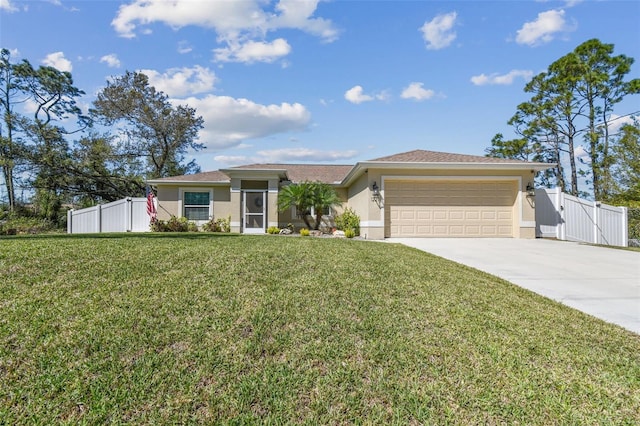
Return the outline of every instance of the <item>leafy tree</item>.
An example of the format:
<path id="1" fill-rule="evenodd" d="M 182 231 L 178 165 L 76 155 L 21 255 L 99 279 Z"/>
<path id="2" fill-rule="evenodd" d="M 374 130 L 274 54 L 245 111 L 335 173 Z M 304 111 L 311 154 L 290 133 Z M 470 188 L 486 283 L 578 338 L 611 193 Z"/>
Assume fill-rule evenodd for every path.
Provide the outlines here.
<path id="1" fill-rule="evenodd" d="M 16 65 L 10 62 L 10 51 L 3 48 L 0 52 L 0 105 L 2 117 L 0 124 L 0 166 L 1 166 L 8 199 L 9 211 L 14 212 L 16 207 L 16 199 L 15 192 L 16 184 L 15 169 L 20 162 L 21 156 L 20 142 L 18 138 L 18 130 L 21 118 L 15 111 L 16 105 L 22 103 L 27 98 L 23 94 L 20 88 L 21 79 L 16 73 L 15 69 Z"/>
<path id="2" fill-rule="evenodd" d="M 620 204 L 629 204 L 628 202 L 633 202 L 640 203 L 640 126 L 637 120 L 632 124 L 627 124 L 622 127 L 620 136 L 617 140 L 613 147 L 614 155 L 616 161 L 613 167 L 613 175 L 616 176 L 615 189 L 608 199 Z"/>
<path id="3" fill-rule="evenodd" d="M 308 229 L 313 229 L 318 230 L 321 224 L 322 218 L 322 212 L 327 209 L 336 206 L 341 205 L 341 201 L 338 196 L 335 190 L 331 185 L 320 182 L 310 182 L 307 181 L 296 184 L 292 184 L 285 187 L 281 190 L 278 196 L 278 209 L 282 211 L 295 206 L 297 216 L 303 220 Z M 312 209 L 314 210 L 315 218 L 311 217 Z M 313 225 L 310 219 L 314 219 Z"/>
<path id="4" fill-rule="evenodd" d="M 485 150 L 487 157 L 499 158 L 516 159 L 524 161 L 530 160 L 529 159 L 531 152 L 527 139 L 523 138 L 508 140 L 504 140 L 503 134 L 497 133 L 491 141 L 491 147 L 486 149 Z"/>
<path id="5" fill-rule="evenodd" d="M 583 194 L 579 189 L 579 176 L 585 176 L 592 187 L 594 196 L 600 199 L 605 197 L 613 182 L 610 172 L 613 161 L 608 126 L 613 107 L 627 95 L 640 93 L 640 79 L 624 80 L 634 60 L 624 55 L 613 56 L 613 45 L 601 43 L 597 38 L 581 44 L 572 52 L 553 62 L 546 71 L 535 76 L 525 87 L 525 92 L 532 94 L 530 100 L 519 105 L 516 113 L 508 122 L 522 138 L 504 142 L 501 135 L 496 135 L 487 151 L 488 155 L 522 159 L 524 153 L 531 154 L 531 160 L 557 163 L 555 168 L 542 174 L 539 178 L 546 185 L 557 185 L 574 195 Z M 580 141 L 583 136 L 586 141 L 588 160 L 578 162 L 576 152 Z M 565 165 L 568 165 L 569 182 L 565 178 Z"/>
<path id="6" fill-rule="evenodd" d="M 81 131 L 90 125 L 88 117 L 84 116 L 77 104 L 77 99 L 83 95 L 83 91 L 74 86 L 71 73 L 61 71 L 51 66 L 41 66 L 35 70 L 28 61 L 24 60 L 14 67 L 15 72 L 19 79 L 19 88 L 23 94 L 27 96 L 35 106 L 33 118 L 23 123 L 22 131 L 29 144 L 25 146 L 25 156 L 32 168 L 33 176 L 31 182 L 35 190 L 34 204 L 41 215 L 57 224 L 60 218 L 59 211 L 67 195 L 65 191 L 70 177 L 65 171 L 71 161 L 69 145 L 65 138 L 70 134 Z M 78 129 L 70 131 L 61 125 L 61 121 L 76 117 Z"/>
<path id="7" fill-rule="evenodd" d="M 205 146 L 196 142 L 199 130 L 203 127 L 203 118 L 196 115 L 195 109 L 183 105 L 173 106 L 165 94 L 150 86 L 146 75 L 136 72 L 126 72 L 123 76 L 117 77 L 107 83 L 106 87 L 98 94 L 93 106 L 92 114 L 107 125 L 122 123 L 126 126 L 125 132 L 128 137 L 127 148 L 132 155 L 141 156 L 147 158 L 147 177 L 153 178 L 197 172 L 199 168 L 194 161 L 183 164 L 185 155 L 189 149 L 197 151 Z"/>
<path id="8" fill-rule="evenodd" d="M 104 135 L 90 134 L 77 141 L 71 155 L 73 159 L 69 172 L 73 178 L 72 185 L 69 189 L 82 204 L 91 205 L 101 201 L 114 201 L 129 196 L 140 196 L 144 194 L 145 186 L 142 177 L 142 167 L 138 158 L 129 156 L 113 143 L 111 135 Z"/>
<path id="9" fill-rule="evenodd" d="M 578 46 L 573 53 L 577 58 L 582 67 L 580 80 L 577 89 L 577 94 L 586 104 L 585 116 L 588 120 L 587 132 L 585 137 L 589 151 L 592 184 L 595 198 L 600 199 L 606 198 L 606 194 L 610 190 L 609 185 L 612 181 L 609 171 L 612 163 L 609 134 L 609 118 L 614 106 L 622 100 L 625 95 L 632 94 L 640 92 L 640 79 L 634 79 L 628 82 L 623 79 L 629 73 L 634 60 L 624 55 L 613 56 L 614 45 L 603 43 L 596 39 L 591 39 Z"/>

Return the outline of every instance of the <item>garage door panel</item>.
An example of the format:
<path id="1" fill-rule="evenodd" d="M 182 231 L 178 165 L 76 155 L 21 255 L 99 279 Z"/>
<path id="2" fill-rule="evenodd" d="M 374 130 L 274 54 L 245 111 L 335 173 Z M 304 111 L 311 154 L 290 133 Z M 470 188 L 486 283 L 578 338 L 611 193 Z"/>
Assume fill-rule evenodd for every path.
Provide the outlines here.
<path id="1" fill-rule="evenodd" d="M 387 218 L 387 228 L 390 236 L 417 237 L 509 237 L 513 236 L 514 206 L 517 195 L 517 187 L 514 181 L 482 182 L 473 181 L 445 182 L 412 182 L 390 181 L 385 183 L 385 213 Z"/>
<path id="2" fill-rule="evenodd" d="M 482 212 L 476 210 L 472 210 L 470 211 L 466 211 L 465 214 L 465 220 L 469 221 L 470 220 L 478 220 L 481 218 Z"/>

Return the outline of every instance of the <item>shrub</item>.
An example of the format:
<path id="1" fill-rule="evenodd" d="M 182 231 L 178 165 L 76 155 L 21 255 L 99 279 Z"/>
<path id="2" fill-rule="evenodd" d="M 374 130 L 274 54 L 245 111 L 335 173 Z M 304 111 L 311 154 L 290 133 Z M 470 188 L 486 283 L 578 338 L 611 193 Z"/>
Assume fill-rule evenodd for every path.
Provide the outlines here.
<path id="1" fill-rule="evenodd" d="M 219 232 L 230 233 L 230 225 L 231 217 L 229 216 L 226 218 L 211 219 L 202 226 L 202 230 L 208 232 Z"/>
<path id="2" fill-rule="evenodd" d="M 0 235 L 32 234 L 37 234 L 54 230 L 56 227 L 52 222 L 46 219 L 31 217 L 19 216 L 9 213 L 5 217 L 0 223 Z"/>
<path id="3" fill-rule="evenodd" d="M 305 228 L 301 228 L 300 231 L 300 235 L 303 236 L 309 236 L 310 234 L 310 233 L 309 229 Z"/>
<path id="4" fill-rule="evenodd" d="M 190 222 L 187 218 L 183 217 L 178 218 L 178 217 L 172 215 L 168 221 L 157 220 L 151 223 L 150 227 L 153 232 L 197 232 L 198 228 L 195 222 Z"/>
<path id="5" fill-rule="evenodd" d="M 335 217 L 335 222 L 337 229 L 344 231 L 346 236 L 346 230 L 353 230 L 355 236 L 360 235 L 360 218 L 355 212 L 355 211 L 347 207 L 341 214 Z"/>
<path id="6" fill-rule="evenodd" d="M 352 229 L 346 229 L 344 232 L 345 237 L 348 238 L 354 238 L 356 235 L 354 230 Z"/>
<path id="7" fill-rule="evenodd" d="M 231 217 L 230 215 L 226 218 L 220 218 L 216 220 L 216 221 L 218 232 L 229 233 L 231 230 L 230 225 L 231 221 Z"/>
<path id="8" fill-rule="evenodd" d="M 267 233 L 270 234 L 279 234 L 281 229 L 275 226 L 271 226 L 267 229 Z"/>

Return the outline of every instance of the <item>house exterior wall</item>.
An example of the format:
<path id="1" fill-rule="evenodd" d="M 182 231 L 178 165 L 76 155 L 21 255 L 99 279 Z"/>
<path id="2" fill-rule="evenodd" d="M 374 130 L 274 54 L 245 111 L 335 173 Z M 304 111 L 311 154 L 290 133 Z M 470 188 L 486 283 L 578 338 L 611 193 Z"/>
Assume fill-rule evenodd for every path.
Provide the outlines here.
<path id="1" fill-rule="evenodd" d="M 195 187 L 186 183 L 184 186 L 180 185 L 158 185 L 157 190 L 157 197 L 158 201 L 157 216 L 158 220 L 168 220 L 172 215 L 178 217 L 183 216 L 180 194 L 181 190 L 190 189 L 202 191 L 209 190 L 213 192 L 213 210 L 212 214 L 214 219 L 225 218 L 232 214 L 232 206 L 229 186 L 201 186 Z"/>
<path id="2" fill-rule="evenodd" d="M 180 218 L 181 214 L 178 208 L 178 186 L 157 186 L 157 192 L 158 205 L 157 210 L 157 219 L 162 220 L 168 220 L 172 215 Z"/>
<path id="3" fill-rule="evenodd" d="M 348 206 L 356 212 L 360 218 L 360 235 L 368 239 L 384 239 L 384 224 L 380 217 L 380 206 L 371 200 L 371 187 L 374 182 L 380 183 L 376 179 L 380 175 L 372 174 L 370 170 L 358 178 L 348 189 Z"/>

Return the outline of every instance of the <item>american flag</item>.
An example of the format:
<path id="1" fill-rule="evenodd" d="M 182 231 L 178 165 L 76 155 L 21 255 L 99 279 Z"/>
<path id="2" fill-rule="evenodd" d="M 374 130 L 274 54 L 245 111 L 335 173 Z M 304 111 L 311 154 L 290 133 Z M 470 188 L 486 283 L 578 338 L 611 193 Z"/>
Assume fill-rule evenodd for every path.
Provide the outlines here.
<path id="1" fill-rule="evenodd" d="M 151 222 L 154 222 L 156 220 L 157 212 L 155 205 L 154 198 L 154 194 L 150 187 L 147 185 L 146 191 L 147 193 L 147 202 L 146 209 L 147 213 L 150 217 Z"/>

